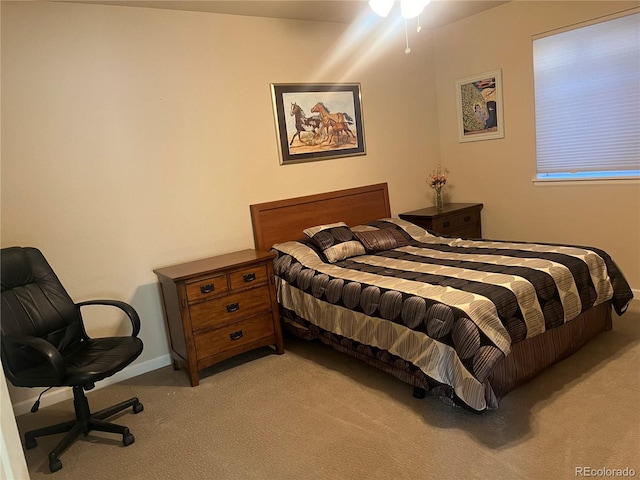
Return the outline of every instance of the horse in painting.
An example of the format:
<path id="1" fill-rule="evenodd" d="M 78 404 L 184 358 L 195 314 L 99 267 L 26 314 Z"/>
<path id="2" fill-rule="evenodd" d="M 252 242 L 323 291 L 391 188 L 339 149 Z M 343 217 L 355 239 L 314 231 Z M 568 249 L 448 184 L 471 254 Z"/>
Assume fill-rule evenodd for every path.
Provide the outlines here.
<path id="1" fill-rule="evenodd" d="M 301 143 L 307 143 L 302 140 L 300 134 L 302 132 L 311 132 L 315 135 L 323 125 L 322 119 L 318 116 L 306 117 L 306 116 L 302 108 L 294 102 L 291 105 L 290 115 L 295 117 L 295 122 L 296 132 L 289 143 L 290 147 L 297 136 Z"/>
<path id="2" fill-rule="evenodd" d="M 332 125 L 331 124 L 332 121 L 336 124 L 353 124 L 354 122 L 353 118 L 348 114 L 343 112 L 331 113 L 329 109 L 321 102 L 319 102 L 310 110 L 314 113 L 319 113 L 326 133 L 328 138 L 329 134 L 329 129 Z"/>
<path id="3" fill-rule="evenodd" d="M 346 134 L 346 141 L 349 142 L 349 137 L 356 138 L 354 134 L 349 127 L 349 124 L 346 122 L 337 122 L 329 118 L 329 121 L 331 132 L 329 135 L 327 142 L 331 143 L 335 136 L 336 138 L 336 143 L 340 144 L 340 138 L 343 133 Z"/>

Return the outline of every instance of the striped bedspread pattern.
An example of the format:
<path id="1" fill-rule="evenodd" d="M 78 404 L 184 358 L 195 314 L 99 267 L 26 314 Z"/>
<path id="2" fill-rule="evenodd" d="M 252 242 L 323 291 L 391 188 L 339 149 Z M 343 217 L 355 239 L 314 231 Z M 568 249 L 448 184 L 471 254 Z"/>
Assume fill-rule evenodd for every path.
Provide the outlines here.
<path id="1" fill-rule="evenodd" d="M 316 326 L 360 343 L 387 351 L 414 365 L 435 381 L 451 386 L 459 399 L 473 409 L 481 411 L 487 408 L 483 383 L 499 360 L 509 353 L 511 344 L 536 335 L 569 321 L 593 306 L 611 299 L 618 313 L 622 313 L 632 297 L 631 290 L 615 264 L 604 251 L 584 247 L 460 239 L 434 235 L 419 227 L 399 219 L 384 219 L 353 229 L 397 228 L 407 236 L 410 245 L 369 255 L 352 257 L 334 264 L 325 262 L 309 242 L 290 242 L 274 245 L 276 282 L 279 304 Z"/>

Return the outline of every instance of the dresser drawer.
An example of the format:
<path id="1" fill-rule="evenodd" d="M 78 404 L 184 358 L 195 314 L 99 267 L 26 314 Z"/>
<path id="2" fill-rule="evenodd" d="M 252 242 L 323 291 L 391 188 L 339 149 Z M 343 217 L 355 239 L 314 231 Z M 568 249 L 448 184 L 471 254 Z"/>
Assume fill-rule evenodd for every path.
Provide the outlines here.
<path id="1" fill-rule="evenodd" d="M 220 275 L 207 278 L 186 284 L 187 299 L 189 303 L 200 300 L 219 295 L 228 291 L 227 279 L 226 275 Z"/>
<path id="2" fill-rule="evenodd" d="M 198 358 L 203 359 L 210 356 L 219 354 L 229 349 L 237 347 L 254 342 L 274 334 L 274 327 L 271 314 L 266 314 L 237 322 L 206 333 L 200 334 L 195 336 L 195 342 Z"/>
<path id="3" fill-rule="evenodd" d="M 268 285 L 264 286 L 214 299 L 194 305 L 190 306 L 190 312 L 192 328 L 194 332 L 207 328 L 241 319 L 254 314 L 271 310 L 271 299 Z"/>
<path id="4" fill-rule="evenodd" d="M 231 289 L 233 290 L 242 288 L 256 284 L 265 283 L 267 280 L 267 269 L 265 265 L 258 265 L 245 269 L 230 273 L 230 281 Z"/>

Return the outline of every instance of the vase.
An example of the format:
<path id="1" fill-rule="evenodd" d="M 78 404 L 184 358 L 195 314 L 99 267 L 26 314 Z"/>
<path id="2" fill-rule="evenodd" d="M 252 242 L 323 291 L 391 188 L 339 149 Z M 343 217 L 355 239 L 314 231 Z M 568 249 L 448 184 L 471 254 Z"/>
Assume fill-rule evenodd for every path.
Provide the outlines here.
<path id="1" fill-rule="evenodd" d="M 443 199 L 441 189 L 436 189 L 436 202 L 435 206 L 437 211 L 440 212 L 443 210 Z"/>

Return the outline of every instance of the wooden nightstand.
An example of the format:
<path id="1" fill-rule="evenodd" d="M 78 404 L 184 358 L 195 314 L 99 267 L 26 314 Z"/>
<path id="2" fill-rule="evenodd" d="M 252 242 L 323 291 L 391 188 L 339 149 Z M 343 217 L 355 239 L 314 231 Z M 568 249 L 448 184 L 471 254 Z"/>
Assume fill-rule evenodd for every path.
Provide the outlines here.
<path id="1" fill-rule="evenodd" d="M 171 266 L 154 270 L 161 285 L 165 316 L 170 340 L 174 369 L 179 369 L 182 364 L 186 366 L 192 386 L 199 385 L 199 371 L 223 360 L 249 350 L 268 345 L 274 345 L 278 354 L 284 354 L 284 349 L 275 291 L 273 264 L 274 253 L 244 250 L 238 252 Z"/>
<path id="2" fill-rule="evenodd" d="M 450 236 L 455 236 L 465 238 L 481 238 L 481 217 L 480 213 L 484 204 L 472 203 L 450 203 L 444 204 L 442 212 L 438 212 L 435 207 L 430 207 L 418 210 L 400 214 L 399 217 L 404 220 L 408 221 L 428 230 Z"/>

